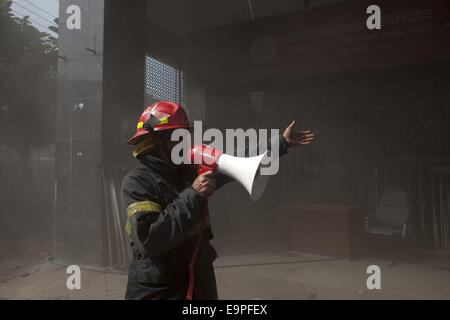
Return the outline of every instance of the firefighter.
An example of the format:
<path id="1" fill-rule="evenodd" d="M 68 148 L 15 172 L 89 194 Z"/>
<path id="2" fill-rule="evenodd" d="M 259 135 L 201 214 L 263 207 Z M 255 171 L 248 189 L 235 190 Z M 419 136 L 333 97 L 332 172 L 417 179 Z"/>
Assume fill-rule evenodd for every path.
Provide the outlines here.
<path id="1" fill-rule="evenodd" d="M 186 113 L 178 104 L 170 102 L 158 102 L 146 109 L 139 118 L 136 133 L 127 143 L 135 146 L 133 154 L 139 161 L 139 166 L 127 174 L 122 183 L 122 198 L 126 215 L 126 230 L 129 236 L 133 258 L 130 266 L 125 299 L 218 299 L 213 263 L 217 256 L 215 249 L 211 246 L 210 241 L 213 237 L 207 212 L 207 198 L 211 196 L 217 188 L 232 180 L 228 177 L 211 171 L 197 176 L 193 166 L 172 164 L 170 154 L 175 142 L 171 142 L 171 134 L 174 129 L 181 128 L 191 129 Z M 309 144 L 315 137 L 310 131 L 294 132 L 294 121 L 279 138 L 280 155 L 287 153 L 287 147 Z M 189 265 L 192 261 L 195 255 L 193 273 L 189 273 Z M 203 217 L 206 217 L 203 233 L 201 226 Z"/>

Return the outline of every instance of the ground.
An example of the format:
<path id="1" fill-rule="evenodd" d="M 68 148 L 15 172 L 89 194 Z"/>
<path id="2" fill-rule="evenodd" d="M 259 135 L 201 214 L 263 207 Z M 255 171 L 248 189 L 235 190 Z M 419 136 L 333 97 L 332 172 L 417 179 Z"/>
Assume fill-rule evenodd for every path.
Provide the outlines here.
<path id="1" fill-rule="evenodd" d="M 402 263 L 392 266 L 386 261 L 377 260 L 373 261 L 361 260 L 351 261 L 295 252 L 280 254 L 263 254 L 223 257 L 216 260 L 215 267 L 220 299 L 450 299 L 450 271 L 433 267 L 422 263 Z M 0 263 L 0 299 L 123 299 L 127 278 L 125 273 L 81 267 L 81 290 L 67 290 L 66 285 L 67 275 L 65 266 L 49 260 L 43 260 L 24 266 L 23 260 L 11 259 Z M 365 270 L 373 263 L 381 267 L 381 290 L 369 290 L 366 285 L 368 275 Z"/>

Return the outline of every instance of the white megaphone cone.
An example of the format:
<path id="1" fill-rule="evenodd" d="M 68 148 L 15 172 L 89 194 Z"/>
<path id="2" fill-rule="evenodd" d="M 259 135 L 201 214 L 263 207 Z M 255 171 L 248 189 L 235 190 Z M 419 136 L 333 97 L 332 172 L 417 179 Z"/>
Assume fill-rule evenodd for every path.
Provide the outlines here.
<path id="1" fill-rule="evenodd" d="M 261 175 L 260 169 L 262 162 L 267 163 L 269 158 L 267 150 L 265 153 L 258 156 L 246 158 L 236 157 L 225 154 L 222 154 L 218 160 L 217 165 L 217 170 L 222 173 L 238 181 L 249 193 L 252 200 L 257 201 L 262 195 L 265 189 L 269 179 L 270 175 Z"/>

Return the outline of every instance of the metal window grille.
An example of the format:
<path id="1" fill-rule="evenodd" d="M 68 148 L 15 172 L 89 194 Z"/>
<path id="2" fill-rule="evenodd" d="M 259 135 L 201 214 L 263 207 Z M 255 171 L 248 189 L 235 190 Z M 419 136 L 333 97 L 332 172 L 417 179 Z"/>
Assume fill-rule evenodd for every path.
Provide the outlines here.
<path id="1" fill-rule="evenodd" d="M 146 55 L 145 60 L 145 94 L 144 98 L 145 106 L 147 107 L 158 101 L 170 101 L 181 104 L 183 100 L 183 73 L 181 70 L 163 62 L 151 56 Z"/>

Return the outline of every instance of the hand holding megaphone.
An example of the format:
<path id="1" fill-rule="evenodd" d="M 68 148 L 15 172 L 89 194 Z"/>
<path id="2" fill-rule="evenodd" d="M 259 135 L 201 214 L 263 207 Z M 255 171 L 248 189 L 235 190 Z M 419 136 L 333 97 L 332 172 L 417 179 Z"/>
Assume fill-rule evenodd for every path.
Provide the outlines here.
<path id="1" fill-rule="evenodd" d="M 261 196 L 267 184 L 269 177 L 268 175 L 261 175 L 260 169 L 263 161 L 268 157 L 268 151 L 258 156 L 246 158 L 232 156 L 225 154 L 221 150 L 215 149 L 205 145 L 194 145 L 188 151 L 188 157 L 192 164 L 197 164 L 199 177 L 196 180 L 202 176 L 206 172 L 212 172 L 202 179 L 203 184 L 207 183 L 203 179 L 210 179 L 214 177 L 214 173 L 217 172 L 227 175 L 240 183 L 247 191 L 253 201 L 257 201 Z M 209 196 L 213 194 L 214 190 L 207 189 L 207 192 L 210 192 Z M 199 180 L 198 185 L 201 185 Z M 208 184 L 209 188 L 212 185 Z M 215 190 L 215 181 L 214 188 Z"/>
<path id="2" fill-rule="evenodd" d="M 194 181 L 192 185 L 193 188 L 204 198 L 208 198 L 214 194 L 216 188 L 215 171 L 211 170 L 205 172 L 200 174 Z"/>

